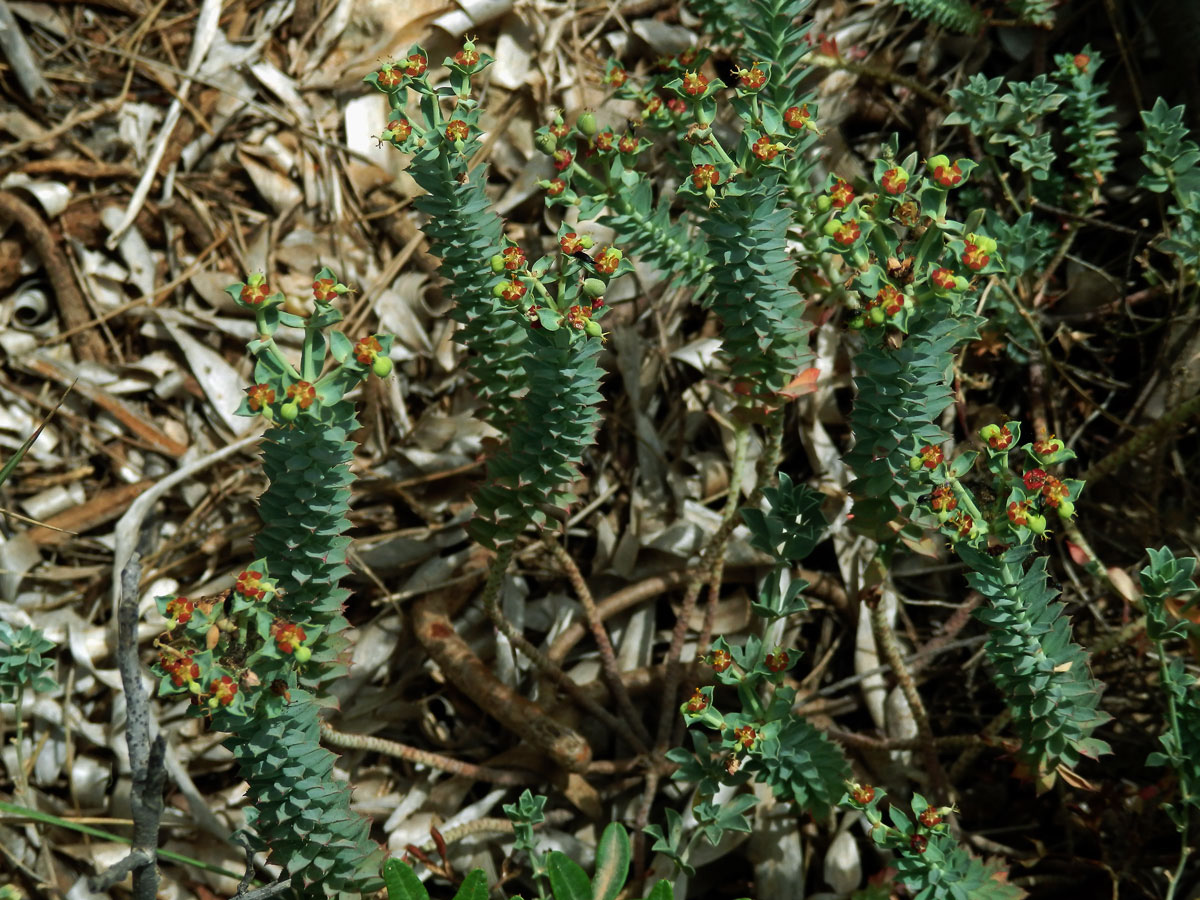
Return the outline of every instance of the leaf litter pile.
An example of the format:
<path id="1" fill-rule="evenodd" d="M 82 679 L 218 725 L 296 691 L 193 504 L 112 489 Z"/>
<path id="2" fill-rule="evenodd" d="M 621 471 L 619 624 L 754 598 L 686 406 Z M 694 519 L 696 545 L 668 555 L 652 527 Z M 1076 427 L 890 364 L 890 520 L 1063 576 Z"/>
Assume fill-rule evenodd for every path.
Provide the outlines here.
<path id="1" fill-rule="evenodd" d="M 469 32 L 497 59 L 482 81 L 484 149 L 475 161 L 513 241 L 551 248 L 561 211 L 546 212 L 538 180 L 554 176 L 532 133 L 562 108 L 569 122 L 586 108 L 619 128 L 639 115 L 633 103 L 606 101 L 605 60 L 616 56 L 635 75 L 706 38 L 694 12 L 662 0 L 591 4 L 345 0 L 0 2 L 21 38 L 4 44 L 0 112 L 0 458 L 21 457 L 0 489 L 0 621 L 45 630 L 54 686 L 23 695 L 23 772 L 17 772 L 15 705 L 3 703 L 0 879 L 33 896 L 88 897 L 87 879 L 127 854 L 130 778 L 114 613 L 119 572 L 135 548 L 142 556 L 140 642 L 147 667 L 163 625 L 155 595 L 219 595 L 249 560 L 263 481 L 256 450 L 262 422 L 233 416 L 252 371 L 243 350 L 256 328 L 222 289 L 258 271 L 291 297 L 309 297 L 312 272 L 326 264 L 356 290 L 343 299 L 348 333 L 392 332 L 395 375 L 361 390 L 351 560 L 353 666 L 336 688 L 325 735 L 382 845 L 439 867 L 454 880 L 480 865 L 493 885 L 510 874 L 511 829 L 499 809 L 526 787 L 550 797 L 542 840 L 586 864 L 604 823 L 663 824 L 666 807 L 687 813 L 690 793 L 634 750 L 667 713 L 670 746 L 684 743 L 677 704 L 712 672 L 694 660 L 701 632 L 738 642 L 757 627 L 749 606 L 767 562 L 736 529 L 718 585 L 685 620 L 680 696 L 662 690 L 684 587 L 720 518 L 731 480 L 736 402 L 719 370 L 717 326 L 691 298 L 643 267 L 626 294 L 609 296 L 605 423 L 575 489 L 581 501 L 559 533 L 583 580 L 532 532 L 520 545 L 501 598 L 506 615 L 602 707 L 616 709 L 580 604 L 586 594 L 607 623 L 635 718 L 618 734 L 541 676 L 489 623 L 475 602 L 490 556 L 465 538 L 472 490 L 499 435 L 483 424 L 416 210 L 403 156 L 374 139 L 386 127 L 386 101 L 361 78 L 419 41 L 440 60 Z M 1156 674 L 1130 604 L 1144 545 L 1196 553 L 1195 418 L 1171 437 L 1097 473 L 1080 508 L 1082 528 L 1109 569 L 1103 582 L 1087 572 L 1076 546 L 1056 535 L 1045 546 L 1114 720 L 1099 733 L 1115 750 L 1040 797 L 1015 767 L 971 612 L 979 602 L 954 567 L 921 556 L 900 561 L 884 604 L 927 709 L 959 805 L 959 838 L 978 856 L 998 858 L 1031 896 L 1161 896 L 1179 844 L 1161 805 L 1175 790 L 1171 778 L 1143 764 L 1163 723 Z M 1198 390 L 1196 304 L 1175 308 L 1173 287 L 1140 280 L 1159 210 L 1122 208 L 1138 153 L 1132 138 L 1119 147 L 1127 164 L 1045 288 L 1063 301 L 1043 320 L 1043 344 L 1014 354 L 995 333 L 969 346 L 960 362 L 958 437 L 1010 415 L 1052 425 L 1093 465 Z M 998 28 L 970 37 L 939 31 L 886 0 L 837 0 L 812 7 L 823 61 L 810 79 L 821 110 L 820 174 L 863 175 L 892 131 L 925 158 L 953 142 L 973 156 L 963 131 L 941 126 L 944 91 L 977 71 L 1028 78 L 1086 39 L 1105 49 L 1118 117 L 1133 133 L 1142 96 L 1173 90 L 1200 110 L 1195 71 L 1170 69 L 1172 29 L 1160 19 L 1126 23 L 1107 3 L 1063 2 L 1054 29 Z M 912 715 L 878 651 L 856 586 L 873 547 L 845 536 L 823 544 L 808 562 L 809 608 L 779 640 L 805 652 L 792 674 L 801 713 L 842 745 L 858 778 L 903 794 L 926 784 Z M 851 811 L 816 820 L 760 792 L 752 832 L 700 847 L 691 897 L 899 896 L 889 870 Z M 178 699 L 152 699 L 152 717 L 168 742 L 162 895 L 173 898 L 233 896 L 246 852 L 231 841 L 247 802 L 228 753 Z M 841 331 L 820 330 L 821 381 L 787 411 L 782 469 L 823 489 L 831 517 L 844 524 L 850 374 Z M 490 714 L 501 708 L 577 731 L 593 748 L 589 770 L 573 774 Z M 1153 85 L 1118 36 L 1132 36 L 1136 51 L 1164 61 Z M 739 489 L 751 492 L 761 445 L 752 437 Z M 658 878 L 671 868 L 642 845 L 636 858 Z M 718 52 L 712 77 L 746 62 Z"/>

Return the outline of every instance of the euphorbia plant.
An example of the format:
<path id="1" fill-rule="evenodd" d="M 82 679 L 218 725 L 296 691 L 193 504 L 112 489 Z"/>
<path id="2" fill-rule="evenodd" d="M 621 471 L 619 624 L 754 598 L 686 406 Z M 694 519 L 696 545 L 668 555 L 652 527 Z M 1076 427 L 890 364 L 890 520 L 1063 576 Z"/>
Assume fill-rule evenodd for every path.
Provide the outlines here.
<path id="1" fill-rule="evenodd" d="M 928 445 L 911 458 L 911 467 L 934 486 L 917 518 L 928 522 L 931 513 L 957 553 L 972 570 L 966 579 L 990 604 L 976 614 L 990 629 L 985 650 L 1021 741 L 1017 756 L 1037 782 L 1039 791 L 1047 789 L 1062 771 L 1071 769 L 1084 757 L 1094 758 L 1110 751 L 1107 744 L 1091 735 L 1111 717 L 1098 708 L 1102 686 L 1090 675 L 1086 652 L 1071 640 L 1070 626 L 1049 582 L 1045 556 L 1032 557 L 1036 541 L 1048 533 L 1047 515 L 1070 520 L 1084 482 L 1060 478 L 1045 471 L 1075 458 L 1074 453 L 1055 437 L 1020 445 L 1020 424 L 1011 421 L 985 426 L 979 434 L 985 445 L 984 456 L 968 450 L 947 461 L 938 448 Z M 990 503 L 984 503 L 966 479 L 978 461 L 990 476 Z M 1012 471 L 1010 454 L 1019 449 L 1025 460 L 1020 476 Z"/>
<path id="2" fill-rule="evenodd" d="M 264 417 L 272 425 L 263 436 L 263 466 L 270 483 L 258 505 L 264 528 L 253 541 L 258 558 L 244 568 L 231 590 L 208 598 L 159 597 L 159 609 L 167 620 L 167 633 L 158 643 L 162 694 L 191 694 L 193 714 L 207 719 L 214 730 L 229 733 L 225 741 L 249 786 L 250 805 L 245 813 L 252 846 L 266 851 L 305 896 L 351 896 L 377 885 L 382 851 L 369 837 L 369 821 L 349 809 L 350 787 L 331 777 L 335 755 L 319 745 L 320 712 L 325 684 L 345 671 L 342 609 L 349 592 L 339 582 L 350 570 L 345 566 L 354 432 L 359 428 L 348 392 L 369 377 L 389 375 L 391 336 L 367 334 L 353 338 L 329 328 L 344 317 L 334 303 L 349 290 L 327 267 L 313 280 L 313 310 L 307 317 L 282 310 L 285 295 L 271 289 L 261 274 L 226 289 L 237 302 L 254 313 L 259 336 L 247 346 L 255 358 L 254 385 L 248 388 L 238 414 Z M 273 338 L 280 327 L 302 329 L 303 343 L 299 361 L 290 360 Z"/>

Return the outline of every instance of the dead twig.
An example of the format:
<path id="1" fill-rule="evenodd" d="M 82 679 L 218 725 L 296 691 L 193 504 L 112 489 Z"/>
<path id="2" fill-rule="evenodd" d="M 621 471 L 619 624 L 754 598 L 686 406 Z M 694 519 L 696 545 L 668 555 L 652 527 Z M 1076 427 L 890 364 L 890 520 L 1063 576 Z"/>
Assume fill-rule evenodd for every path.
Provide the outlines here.
<path id="1" fill-rule="evenodd" d="M 54 290 L 63 324 L 70 329 L 82 328 L 70 342 L 79 360 L 102 362 L 107 358 L 106 349 L 96 329 L 87 327 L 92 321 L 92 316 L 74 279 L 72 269 L 57 240 L 40 215 L 30 206 L 10 192 L 0 190 L 0 221 L 15 224 L 28 238 L 43 266 Z"/>
<path id="2" fill-rule="evenodd" d="M 166 744 L 161 734 L 151 739 L 149 703 L 142 686 L 137 633 L 139 583 L 141 574 L 140 557 L 135 553 L 122 571 L 118 626 L 118 662 L 127 708 L 126 735 L 132 776 L 131 813 L 134 824 L 131 851 L 125 858 L 88 882 L 94 892 L 105 892 L 132 871 L 134 900 L 155 900 L 160 876 L 156 864 L 160 821 L 164 807 L 163 792 L 166 776 L 165 760 Z"/>
<path id="3" fill-rule="evenodd" d="M 584 771 L 591 758 L 591 748 L 584 737 L 546 713 L 541 707 L 499 681 L 455 631 L 449 618 L 436 607 L 441 596 L 421 598 L 412 605 L 412 621 L 417 638 L 451 683 L 468 696 L 482 709 L 512 732 L 525 738 L 531 744 L 548 754 L 556 763 L 571 771 Z"/>

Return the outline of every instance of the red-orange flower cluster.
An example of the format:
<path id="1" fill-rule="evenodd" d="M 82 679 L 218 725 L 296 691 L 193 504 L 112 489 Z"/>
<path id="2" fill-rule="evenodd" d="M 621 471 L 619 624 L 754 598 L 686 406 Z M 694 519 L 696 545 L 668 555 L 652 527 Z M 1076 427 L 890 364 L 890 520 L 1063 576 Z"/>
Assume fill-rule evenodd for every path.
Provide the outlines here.
<path id="1" fill-rule="evenodd" d="M 184 597 L 177 597 L 167 603 L 166 610 L 167 614 L 170 618 L 168 625 L 168 629 L 173 628 L 177 624 L 182 625 L 187 623 L 191 618 L 195 608 L 194 602 Z"/>
<path id="2" fill-rule="evenodd" d="M 703 190 L 708 187 L 717 185 L 720 180 L 720 176 L 719 172 L 713 164 L 702 164 L 694 167 L 691 173 L 691 177 L 694 185 L 698 190 Z"/>
<path id="3" fill-rule="evenodd" d="M 324 278 L 316 280 L 312 283 L 313 294 L 315 299 L 322 302 L 329 302 L 337 298 L 337 293 L 334 289 L 336 282 L 334 278 Z"/>
<path id="4" fill-rule="evenodd" d="M 707 89 L 709 83 L 709 79 L 699 72 L 689 72 L 684 73 L 682 81 L 682 88 L 684 92 L 693 97 L 703 95 Z"/>
<path id="5" fill-rule="evenodd" d="M 944 455 L 942 450 L 939 446 L 931 445 L 925 445 L 920 451 L 918 455 L 921 461 L 921 465 L 928 469 L 934 469 L 944 461 Z"/>
<path id="6" fill-rule="evenodd" d="M 195 681 L 200 675 L 200 668 L 193 658 L 195 650 L 190 648 L 184 656 L 178 656 L 170 655 L 165 652 L 160 654 L 160 664 L 165 673 L 171 678 L 172 684 L 176 687 L 182 687 Z"/>
<path id="7" fill-rule="evenodd" d="M 374 361 L 382 352 L 382 347 L 376 337 L 373 335 L 358 340 L 354 346 L 354 355 L 357 361 L 362 364 L 367 366 L 371 365 Z"/>
<path id="8" fill-rule="evenodd" d="M 289 386 L 287 390 L 287 398 L 295 400 L 300 409 L 308 409 L 316 397 L 315 387 L 310 383 L 306 381 L 299 381 Z"/>
<path id="9" fill-rule="evenodd" d="M 830 190 L 830 195 L 832 206 L 836 208 L 843 209 L 849 205 L 855 197 L 855 193 L 851 185 L 842 179 L 838 179 Z"/>
<path id="10" fill-rule="evenodd" d="M 957 507 L 957 500 L 953 493 L 952 487 L 948 484 L 945 484 L 936 486 L 931 494 L 930 505 L 933 510 L 937 512 L 944 512 L 949 513 Z"/>
<path id="11" fill-rule="evenodd" d="M 244 284 L 240 293 L 240 299 L 245 303 L 255 306 L 265 302 L 270 293 L 268 283 L 264 282 L 256 285 Z"/>
<path id="12" fill-rule="evenodd" d="M 266 590 L 262 581 L 262 573 L 252 570 L 247 570 L 240 573 L 235 582 L 235 589 L 241 594 L 253 600 L 260 601 L 266 597 Z"/>
<path id="13" fill-rule="evenodd" d="M 236 682 L 229 675 L 225 675 L 212 681 L 209 690 L 218 701 L 220 705 L 228 706 L 233 701 L 238 689 Z"/>
<path id="14" fill-rule="evenodd" d="M 811 117 L 806 103 L 800 106 L 792 106 L 787 109 L 784 114 L 784 121 L 787 126 L 796 130 L 806 127 Z"/>
<path id="15" fill-rule="evenodd" d="M 271 631 L 278 650 L 282 653 L 290 655 L 306 640 L 306 634 L 302 627 L 296 624 L 284 622 L 277 622 L 272 627 Z"/>
<path id="16" fill-rule="evenodd" d="M 268 384 L 257 384 L 246 389 L 248 397 L 248 405 L 251 410 L 257 412 L 273 403 L 275 399 L 275 392 Z"/>

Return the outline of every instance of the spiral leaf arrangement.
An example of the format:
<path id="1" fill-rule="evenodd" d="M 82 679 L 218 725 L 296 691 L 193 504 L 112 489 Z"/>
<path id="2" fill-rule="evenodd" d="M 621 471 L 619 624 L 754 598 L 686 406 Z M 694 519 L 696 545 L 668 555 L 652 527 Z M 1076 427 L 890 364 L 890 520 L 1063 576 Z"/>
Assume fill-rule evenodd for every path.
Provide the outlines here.
<path id="1" fill-rule="evenodd" d="M 1140 113 L 1145 127 L 1140 135 L 1146 151 L 1141 158 L 1148 172 L 1139 180 L 1139 185 L 1155 193 L 1169 193 L 1173 202 L 1167 209 L 1174 219 L 1170 233 L 1156 243 L 1159 249 L 1176 257 L 1181 265 L 1191 271 L 1191 279 L 1195 279 L 1200 257 L 1200 148 L 1189 137 L 1189 132 L 1184 122 L 1185 106 L 1170 107 L 1160 96 L 1152 109 Z"/>
<path id="2" fill-rule="evenodd" d="M 260 274 L 227 289 L 237 302 L 255 312 L 260 337 L 248 345 L 256 358 L 255 381 L 237 412 L 265 418 L 274 424 L 264 435 L 264 470 L 271 481 L 258 506 L 264 527 L 254 542 L 260 556 L 238 576 L 234 589 L 212 598 L 159 597 L 159 608 L 169 623 L 165 637 L 158 642 L 161 692 L 191 695 L 194 714 L 210 719 L 213 729 L 230 734 L 225 741 L 249 786 L 248 840 L 284 870 L 304 897 L 349 897 L 376 886 L 383 851 L 369 838 L 369 821 L 350 809 L 350 787 L 331 777 L 335 756 L 319 744 L 321 687 L 345 671 L 342 607 L 349 593 L 339 583 L 350 570 L 345 566 L 353 443 L 349 437 L 359 426 L 346 393 L 372 373 L 383 377 L 391 372 L 390 336 L 368 335 L 354 343 L 342 333 L 325 331 L 343 318 L 332 302 L 350 289 L 324 268 L 312 284 L 316 310 L 307 318 L 281 311 L 284 295 L 271 290 Z M 303 349 L 298 367 L 285 357 L 273 337 L 280 325 L 304 330 Z M 336 364 L 324 373 L 327 355 Z"/>
<path id="3" fill-rule="evenodd" d="M 995 240 L 945 216 L 949 193 L 965 183 L 972 169 L 970 161 L 934 156 L 920 175 L 908 173 L 917 166 L 915 156 L 900 164 L 886 155 L 875 164 L 874 193 L 860 196 L 845 182 L 835 178 L 826 195 L 817 198 L 818 207 L 830 212 L 824 226 L 829 248 L 843 255 L 854 269 L 850 327 L 864 333 L 863 348 L 854 356 L 857 395 L 851 419 L 856 444 L 845 458 L 857 477 L 849 487 L 856 500 L 854 525 L 882 540 L 894 535 L 887 523 L 907 515 L 925 488 L 910 464 L 914 449 L 939 444 L 947 438 L 937 421 L 952 400 L 951 375 L 955 350 L 975 334 L 980 320 L 970 311 L 979 276 L 1003 270 Z"/>
<path id="4" fill-rule="evenodd" d="M 1057 77 L 1067 91 L 1061 113 L 1066 123 L 1064 135 L 1068 141 L 1069 169 L 1087 189 L 1081 192 L 1074 206 L 1083 210 L 1098 201 L 1100 188 L 1114 168 L 1115 150 L 1117 139 L 1115 122 L 1112 118 L 1115 108 L 1105 104 L 1108 86 L 1096 83 L 1095 74 L 1104 60 L 1088 45 L 1077 54 L 1064 54 L 1056 57 Z"/>
<path id="5" fill-rule="evenodd" d="M 1197 563 L 1194 557 L 1176 558 L 1167 547 L 1149 550 L 1150 563 L 1140 573 L 1147 624 L 1147 636 L 1156 646 L 1160 662 L 1160 678 L 1167 705 L 1166 729 L 1159 739 L 1163 750 L 1150 755 L 1146 764 L 1156 766 L 1168 765 L 1175 772 L 1179 782 L 1178 801 L 1163 806 L 1181 834 L 1183 846 L 1180 871 L 1187 857 L 1190 818 L 1200 809 L 1200 761 L 1193 750 L 1200 744 L 1200 680 L 1188 672 L 1183 658 L 1169 656 L 1164 645 L 1171 639 L 1188 638 L 1194 641 L 1198 630 L 1194 623 L 1168 611 L 1168 602 L 1173 600 L 1182 606 L 1181 615 L 1195 609 L 1198 586 L 1193 579 Z"/>
<path id="6" fill-rule="evenodd" d="M 1024 564 L 1032 549 L 1028 545 L 1017 546 L 994 558 L 970 547 L 958 547 L 958 553 L 973 570 L 967 577 L 969 583 L 987 599 L 990 607 L 977 615 L 989 627 L 990 635 L 984 650 L 993 666 L 993 676 L 1013 716 L 1013 728 L 1022 741 L 1019 756 L 1039 778 L 1039 789 L 1045 789 L 1054 779 L 1057 767 L 1074 768 L 1082 757 L 1096 758 L 1111 751 L 1105 742 L 1090 736 L 1094 730 L 1112 718 L 1098 708 L 1102 686 L 1090 675 L 1086 651 L 1071 641 L 1070 627 L 1061 602 L 1054 602 L 1060 593 L 1049 586 L 1045 557 L 1038 557 L 1026 568 Z"/>
<path id="7" fill-rule="evenodd" d="M 455 303 L 450 315 L 462 325 L 454 338 L 470 350 L 465 369 L 477 380 L 479 396 L 486 401 L 483 417 L 502 430 L 510 426 L 518 414 L 519 396 L 526 385 L 524 331 L 489 289 L 492 278 L 485 261 L 503 249 L 502 220 L 492 209 L 484 189 L 484 170 L 469 171 L 470 159 L 479 148 L 479 107 L 470 94 L 471 79 L 494 61 L 468 42 L 455 58 L 445 60 L 451 71 L 453 106 L 449 113 L 443 111 L 440 92 L 427 81 L 428 58 L 422 47 L 414 45 L 405 59 L 370 74 L 364 79 L 387 94 L 392 111 L 382 138 L 413 157 L 408 172 L 426 192 L 413 202 L 428 218 L 423 230 L 434 254 L 441 258 L 440 274 L 445 278 L 446 292 Z M 411 121 L 403 110 L 410 90 L 419 95 L 422 122 Z"/>

